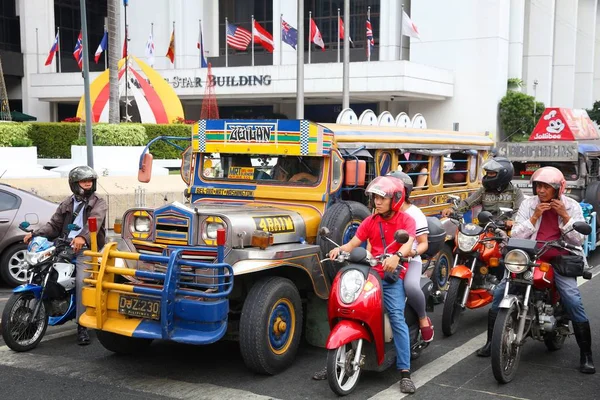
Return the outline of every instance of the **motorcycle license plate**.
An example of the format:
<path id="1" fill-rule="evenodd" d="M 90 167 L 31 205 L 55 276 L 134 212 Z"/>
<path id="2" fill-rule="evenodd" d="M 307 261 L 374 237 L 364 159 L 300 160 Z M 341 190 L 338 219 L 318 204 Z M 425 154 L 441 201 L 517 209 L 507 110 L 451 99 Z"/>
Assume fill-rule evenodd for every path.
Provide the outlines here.
<path id="1" fill-rule="evenodd" d="M 125 315 L 156 320 L 160 320 L 160 301 L 152 299 L 133 296 L 121 295 L 119 299 L 119 305 L 118 312 Z"/>

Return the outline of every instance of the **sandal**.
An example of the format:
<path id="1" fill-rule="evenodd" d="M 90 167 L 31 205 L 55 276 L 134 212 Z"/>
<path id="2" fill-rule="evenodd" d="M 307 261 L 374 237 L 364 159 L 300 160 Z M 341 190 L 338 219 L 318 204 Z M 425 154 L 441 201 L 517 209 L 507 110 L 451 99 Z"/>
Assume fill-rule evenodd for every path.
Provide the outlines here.
<path id="1" fill-rule="evenodd" d="M 402 393 L 406 393 L 411 394 L 415 393 L 416 389 L 414 384 L 412 380 L 409 378 L 402 378 L 400 382 L 400 389 Z"/>
<path id="2" fill-rule="evenodd" d="M 327 367 L 326 367 L 321 370 L 317 371 L 313 376 L 312 379 L 317 380 L 326 380 L 327 378 Z"/>

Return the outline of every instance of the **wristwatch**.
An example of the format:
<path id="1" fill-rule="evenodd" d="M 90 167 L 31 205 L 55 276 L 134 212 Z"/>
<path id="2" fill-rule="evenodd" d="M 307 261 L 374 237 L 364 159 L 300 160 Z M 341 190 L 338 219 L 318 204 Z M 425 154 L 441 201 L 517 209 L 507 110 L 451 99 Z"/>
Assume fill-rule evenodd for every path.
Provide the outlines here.
<path id="1" fill-rule="evenodd" d="M 404 257 L 401 251 L 397 251 L 399 252 L 396 252 L 396 254 L 400 259 Z"/>

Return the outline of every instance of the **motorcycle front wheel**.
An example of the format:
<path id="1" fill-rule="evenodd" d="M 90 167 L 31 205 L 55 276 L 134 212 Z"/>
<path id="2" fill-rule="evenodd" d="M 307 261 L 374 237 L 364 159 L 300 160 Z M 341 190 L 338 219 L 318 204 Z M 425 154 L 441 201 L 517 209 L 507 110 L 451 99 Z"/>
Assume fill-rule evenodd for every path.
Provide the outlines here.
<path id="1" fill-rule="evenodd" d="M 355 389 L 358 383 L 361 371 L 361 365 L 354 371 L 352 363 L 355 357 L 359 341 L 354 341 L 328 351 L 327 364 L 327 376 L 330 388 L 339 396 L 344 396 L 352 393 Z"/>
<path id="2" fill-rule="evenodd" d="M 35 348 L 40 342 L 44 335 L 48 325 L 48 316 L 43 302 L 35 298 L 34 294 L 30 293 L 18 293 L 11 295 L 5 306 L 2 315 L 2 336 L 7 346 L 13 350 L 19 352 L 24 352 Z M 34 321 L 32 318 L 37 302 L 41 302 L 38 313 Z"/>
<path id="3" fill-rule="evenodd" d="M 517 332 L 519 323 L 519 314 L 518 309 L 514 303 L 509 309 L 501 309 L 498 314 L 495 325 L 492 337 L 491 352 L 491 359 L 492 369 L 495 379 L 500 383 L 508 383 L 513 380 L 517 372 L 521 354 L 521 346 L 516 343 Z"/>
<path id="4" fill-rule="evenodd" d="M 456 333 L 463 310 L 462 305 L 462 301 L 467 282 L 466 280 L 456 277 L 450 277 L 448 291 L 444 303 L 442 319 L 442 330 L 445 336 L 451 336 Z"/>

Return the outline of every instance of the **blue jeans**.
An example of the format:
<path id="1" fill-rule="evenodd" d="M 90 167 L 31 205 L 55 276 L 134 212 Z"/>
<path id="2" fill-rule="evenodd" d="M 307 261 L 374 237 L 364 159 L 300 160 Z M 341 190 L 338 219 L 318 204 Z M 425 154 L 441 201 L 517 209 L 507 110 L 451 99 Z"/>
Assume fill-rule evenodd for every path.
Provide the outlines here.
<path id="1" fill-rule="evenodd" d="M 389 316 L 390 322 L 392 329 L 397 358 L 396 364 L 398 370 L 410 370 L 410 344 L 409 331 L 404 316 L 406 298 L 404 290 L 404 285 L 402 280 L 398 280 L 396 283 L 392 284 L 382 281 L 385 308 Z"/>
<path id="2" fill-rule="evenodd" d="M 585 312 L 582 301 L 580 292 L 577 285 L 577 279 L 573 277 L 565 277 L 556 273 L 554 275 L 556 287 L 560 295 L 560 300 L 563 305 L 565 310 L 571 321 L 576 323 L 587 322 L 588 318 Z M 506 283 L 506 278 L 495 288 L 491 310 L 497 311 L 504 294 Z"/>

